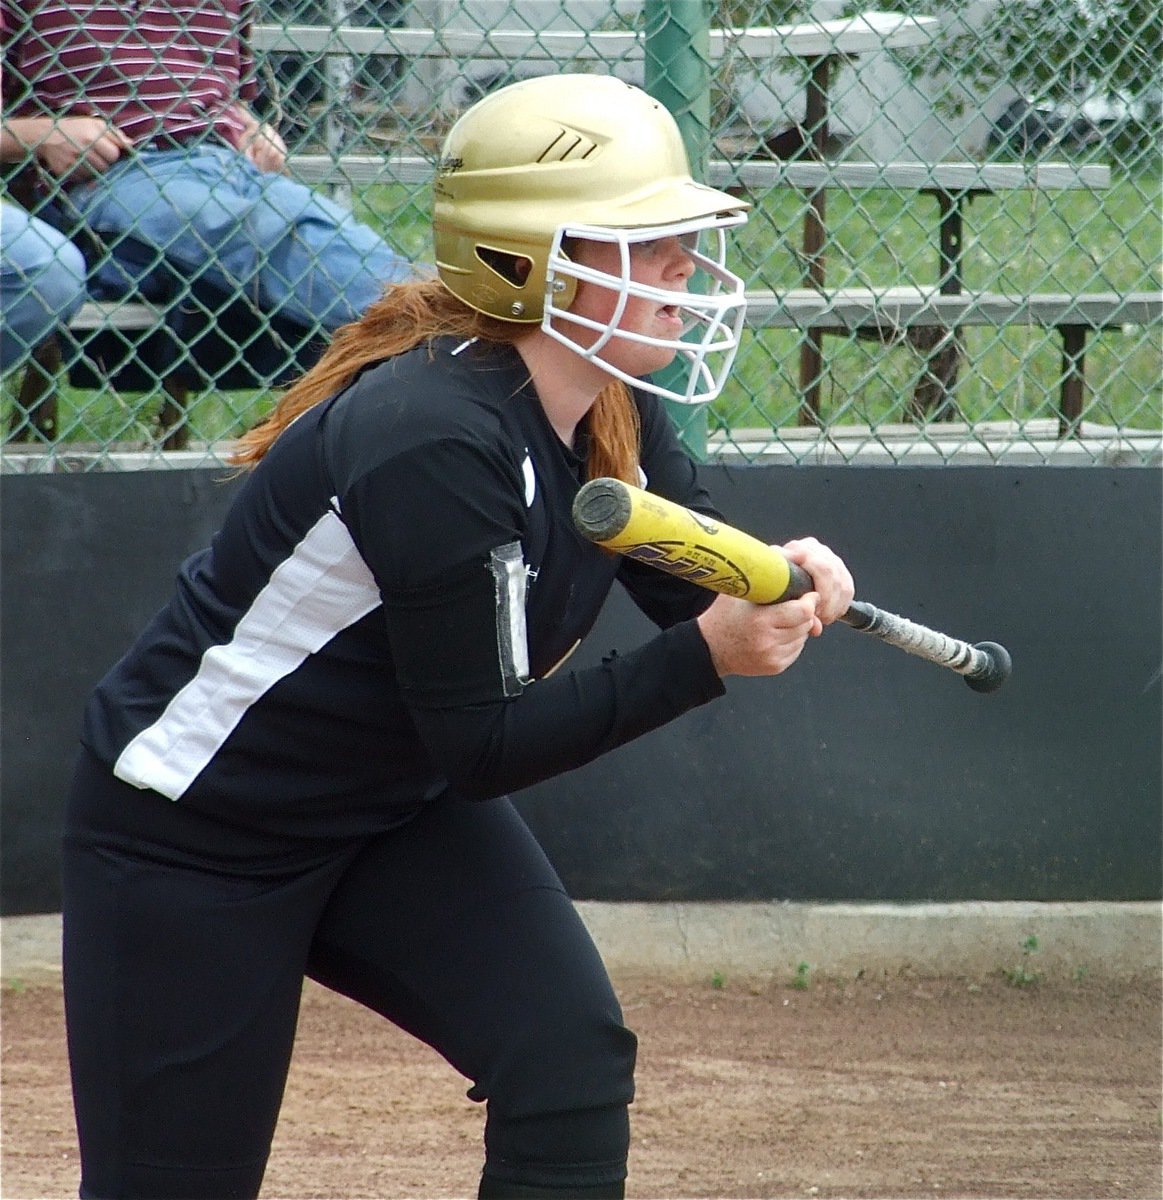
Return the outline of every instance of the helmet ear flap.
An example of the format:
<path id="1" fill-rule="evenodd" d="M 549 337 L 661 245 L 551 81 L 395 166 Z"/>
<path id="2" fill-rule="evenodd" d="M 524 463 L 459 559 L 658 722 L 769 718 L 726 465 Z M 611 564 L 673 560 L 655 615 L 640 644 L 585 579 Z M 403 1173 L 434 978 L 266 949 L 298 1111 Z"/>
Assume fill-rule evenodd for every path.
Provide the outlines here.
<path id="1" fill-rule="evenodd" d="M 482 301 L 489 297 L 495 306 L 498 298 L 508 318 L 520 320 L 529 312 L 535 292 L 537 298 L 536 313 L 542 312 L 543 293 L 551 290 L 557 307 L 568 308 L 573 301 L 577 287 L 577 279 L 558 276 L 547 277 L 548 267 L 543 262 L 538 276 L 538 264 L 530 255 L 512 250 L 479 243 L 474 247 L 474 256 L 479 263 L 495 276 L 501 285 L 507 285 L 509 298 L 507 302 L 489 289 L 478 277 L 474 284 L 474 293 Z"/>
<path id="2" fill-rule="evenodd" d="M 561 274 L 556 270 L 555 261 L 564 259 L 567 263 L 574 259 L 578 239 L 565 236 L 555 235 L 550 250 L 546 268 L 544 306 L 546 310 L 550 305 L 559 310 L 568 310 L 572 304 L 577 293 L 578 279 L 568 274 Z"/>
<path id="3" fill-rule="evenodd" d="M 532 244 L 515 244 L 501 238 L 491 238 L 486 241 L 467 232 L 444 230 L 441 243 L 443 256 L 437 258 L 441 277 L 450 289 L 473 307 L 500 319 L 522 322 L 540 320 L 545 286 L 545 256 Z"/>
<path id="4" fill-rule="evenodd" d="M 517 254 L 483 245 L 476 245 L 476 256 L 483 264 L 513 286 L 519 288 L 524 287 L 528 281 L 533 267 L 533 262 L 527 255 Z"/>
<path id="5" fill-rule="evenodd" d="M 547 301 L 552 297 L 555 308 L 568 310 L 575 297 L 579 280 L 570 276 L 557 273 L 553 268 L 554 259 L 570 259 L 569 253 L 563 249 L 550 252 L 547 257 L 538 253 L 530 254 L 514 248 L 480 243 L 474 244 L 473 257 L 477 265 L 470 282 L 470 303 L 503 319 L 541 321 Z"/>

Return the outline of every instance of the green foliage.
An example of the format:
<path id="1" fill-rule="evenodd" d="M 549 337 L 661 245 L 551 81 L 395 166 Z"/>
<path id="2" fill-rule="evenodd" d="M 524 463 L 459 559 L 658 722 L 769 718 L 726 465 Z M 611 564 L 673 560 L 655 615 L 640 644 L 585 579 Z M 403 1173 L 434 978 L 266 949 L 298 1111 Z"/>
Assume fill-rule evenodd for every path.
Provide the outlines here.
<path id="1" fill-rule="evenodd" d="M 1154 0 L 998 0 L 983 20 L 979 0 L 943 0 L 936 10 L 919 0 L 884 0 L 877 8 L 920 15 L 938 12 L 941 30 L 926 49 L 899 52 L 897 56 L 913 77 L 947 75 L 985 95 L 1004 84 L 1037 100 L 1073 101 L 1088 93 L 1121 95 L 1139 103 L 1139 112 L 1120 133 L 1118 149 L 1129 163 L 1136 155 L 1152 148 L 1157 155 L 1161 131 L 1159 62 L 1163 61 L 1163 8 Z"/>
<path id="2" fill-rule="evenodd" d="M 796 990 L 808 990 L 811 985 L 810 973 L 811 971 L 811 966 L 807 961 L 802 961 L 797 964 L 791 983 L 792 988 Z"/>
<path id="3" fill-rule="evenodd" d="M 1083 3 L 1079 0 L 1043 0 L 1038 4 L 1000 4 L 994 16 L 991 30 L 1009 61 L 1023 74 L 1049 92 L 1060 91 L 1082 79 L 1102 78 L 1108 87 L 1138 94 L 1158 84 L 1159 63 L 1163 57 L 1163 10 L 1155 0 L 1103 0 L 1099 3 Z"/>
<path id="4" fill-rule="evenodd" d="M 1010 968 L 1003 968 L 1003 974 L 1009 984 L 1014 987 L 1021 988 L 1034 986 L 1042 980 L 1042 974 L 1032 969 L 1031 962 L 1031 956 L 1037 953 L 1040 948 L 1039 939 L 1034 935 L 1030 935 L 1022 942 L 1022 958 L 1016 967 Z"/>
<path id="5" fill-rule="evenodd" d="M 1118 175 L 1104 192 L 1013 193 L 975 198 L 965 212 L 965 287 L 1001 291 L 1140 291 L 1158 289 L 1158 180 L 1151 175 Z M 936 212 L 931 197 L 881 188 L 829 193 L 828 286 L 885 286 L 931 282 L 937 277 Z M 1055 416 L 1061 369 L 1060 339 L 1053 330 L 1015 327 L 964 330 L 966 353 L 956 390 L 957 405 L 966 420 L 1030 420 Z M 828 423 L 879 423 L 902 420 L 904 405 L 925 366 L 925 357 L 909 347 L 832 336 L 825 340 L 823 414 Z M 1092 387 L 1084 420 L 1148 430 L 1163 429 L 1163 400 L 1158 330 L 1135 328 L 1092 336 L 1087 346 L 1087 377 Z M 781 428 L 797 424 L 800 400 L 797 377 L 799 336 L 795 331 L 768 330 L 747 332 L 730 381 L 708 416 L 711 429 Z M 749 224 L 734 234 L 733 264 L 753 289 L 785 289 L 803 286 L 799 249 L 805 198 L 793 188 L 779 188 L 753 197 L 756 207 Z M 148 447 L 162 398 L 160 387 L 144 395 L 62 388 L 58 440 L 80 446 Z M 421 263 L 431 261 L 427 211 L 407 188 L 395 186 L 364 189 L 356 213 L 385 231 L 395 245 Z M 193 398 L 188 418 L 194 442 L 235 437 L 271 409 L 274 392 L 212 392 Z M 0 421 L 9 424 L 16 377 L 8 376 L 0 396 Z"/>
<path id="6" fill-rule="evenodd" d="M 746 0 L 722 0 L 715 8 L 713 23 L 722 27 L 741 28 L 749 26 L 766 26 L 790 23 L 805 17 L 811 7 L 810 0 L 759 0 L 753 3 Z"/>

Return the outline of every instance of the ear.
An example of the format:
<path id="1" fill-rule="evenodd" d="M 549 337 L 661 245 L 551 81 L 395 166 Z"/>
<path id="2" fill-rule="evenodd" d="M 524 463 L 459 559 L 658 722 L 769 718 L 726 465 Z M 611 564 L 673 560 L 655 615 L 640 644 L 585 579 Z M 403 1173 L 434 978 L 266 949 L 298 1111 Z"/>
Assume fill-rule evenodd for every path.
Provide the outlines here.
<path id="1" fill-rule="evenodd" d="M 525 256 L 518 255 L 479 245 L 476 249 L 477 257 L 488 267 L 508 282 L 518 287 L 524 286 L 532 270 L 532 260 Z"/>

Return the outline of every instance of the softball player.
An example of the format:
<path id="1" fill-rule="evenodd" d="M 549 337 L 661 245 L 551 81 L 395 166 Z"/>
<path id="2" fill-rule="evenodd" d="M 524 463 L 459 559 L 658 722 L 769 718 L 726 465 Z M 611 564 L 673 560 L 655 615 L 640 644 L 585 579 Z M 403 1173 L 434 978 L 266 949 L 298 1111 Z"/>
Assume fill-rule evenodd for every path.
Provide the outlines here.
<path id="1" fill-rule="evenodd" d="M 742 317 L 742 282 L 725 268 L 725 230 L 746 219 L 739 200 L 692 181 L 675 121 L 643 92 L 611 78 L 562 75 L 518 83 L 482 99 L 450 131 L 434 189 L 437 278 L 392 287 L 240 443 L 237 461 L 252 468 L 212 546 L 183 564 L 170 602 L 98 686 L 88 704 L 64 844 L 65 993 L 84 1197 L 252 1197 L 258 1194 L 278 1113 L 305 975 L 368 1006 L 440 1051 L 486 1106 L 481 1197 L 612 1197 L 624 1194 L 635 1047 L 599 957 L 552 868 L 504 794 L 576 767 L 722 694 L 724 674 L 779 674 L 852 599 L 852 581 L 839 558 L 810 538 L 784 548 L 818 583 L 810 596 L 766 609 L 708 592 L 592 546 L 573 530 L 571 502 L 586 478 L 614 475 L 706 512 L 713 511 L 665 415 L 659 396 L 699 402 L 717 395 L 736 349 Z M 584 670 L 561 665 L 590 627 L 616 578 L 661 630 L 641 647 Z M 665 386 L 650 375 L 679 359 L 687 373 Z M 389 1123 L 373 1152 L 392 1153 Z"/>

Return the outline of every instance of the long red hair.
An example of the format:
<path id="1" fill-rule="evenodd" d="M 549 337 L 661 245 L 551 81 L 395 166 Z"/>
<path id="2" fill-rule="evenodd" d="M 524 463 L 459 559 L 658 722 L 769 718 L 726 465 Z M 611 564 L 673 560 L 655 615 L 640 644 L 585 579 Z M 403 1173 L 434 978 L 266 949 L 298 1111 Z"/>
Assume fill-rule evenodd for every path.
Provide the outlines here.
<path id="1" fill-rule="evenodd" d="M 503 322 L 473 310 L 454 296 L 439 280 L 419 280 L 394 285 L 356 321 L 339 329 L 321 359 L 284 393 L 271 413 L 240 438 L 230 459 L 235 465 L 251 468 L 261 460 L 280 433 L 301 413 L 339 392 L 366 366 L 409 350 L 442 335 L 512 344 L 529 326 Z M 639 429 L 638 413 L 627 386 L 613 379 L 598 395 L 589 415 L 588 479 L 609 476 L 631 483 L 638 483 Z"/>

